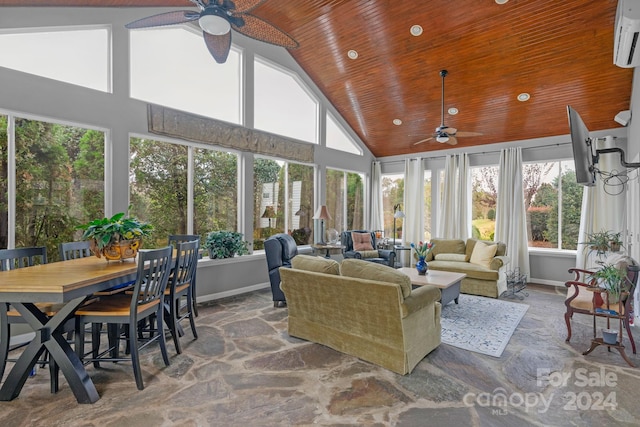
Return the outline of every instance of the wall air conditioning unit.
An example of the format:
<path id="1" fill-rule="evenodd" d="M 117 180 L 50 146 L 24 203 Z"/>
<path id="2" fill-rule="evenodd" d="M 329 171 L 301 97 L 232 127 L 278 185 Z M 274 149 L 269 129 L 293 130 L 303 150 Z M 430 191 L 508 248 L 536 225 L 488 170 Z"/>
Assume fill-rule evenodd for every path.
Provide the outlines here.
<path id="1" fill-rule="evenodd" d="M 618 0 L 614 33 L 614 64 L 620 67 L 627 68 L 635 67 L 640 64 L 640 0 Z"/>

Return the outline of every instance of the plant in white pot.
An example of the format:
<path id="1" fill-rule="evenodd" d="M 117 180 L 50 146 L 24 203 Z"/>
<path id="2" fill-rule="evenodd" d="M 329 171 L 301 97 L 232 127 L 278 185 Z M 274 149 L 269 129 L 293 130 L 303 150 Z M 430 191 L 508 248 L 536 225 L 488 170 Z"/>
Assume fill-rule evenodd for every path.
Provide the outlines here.
<path id="1" fill-rule="evenodd" d="M 248 246 L 248 242 L 243 240 L 243 234 L 238 232 L 226 231 L 213 231 L 208 234 L 204 246 L 208 250 L 210 259 L 217 259 L 234 257 L 236 254 L 241 255 L 249 254 Z"/>

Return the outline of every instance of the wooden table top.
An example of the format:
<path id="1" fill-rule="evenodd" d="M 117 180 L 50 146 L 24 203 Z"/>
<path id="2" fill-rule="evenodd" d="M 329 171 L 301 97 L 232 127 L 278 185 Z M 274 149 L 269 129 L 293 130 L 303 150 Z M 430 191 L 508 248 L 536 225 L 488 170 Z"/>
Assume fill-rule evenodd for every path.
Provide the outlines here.
<path id="1" fill-rule="evenodd" d="M 137 261 L 133 259 L 128 259 L 123 262 L 117 261 L 108 261 L 103 258 L 92 257 L 83 258 L 46 264 L 0 272 L 0 301 L 7 302 L 64 302 L 83 294 L 87 294 L 106 289 L 126 279 L 135 278 L 137 270 Z"/>
<path id="2" fill-rule="evenodd" d="M 467 276 L 465 275 L 467 274 L 435 270 L 428 270 L 427 275 L 419 275 L 416 269 L 417 268 L 403 267 L 397 270 L 410 276 L 411 284 L 418 285 L 432 285 L 442 289 L 442 288 L 446 288 L 460 281 Z"/>

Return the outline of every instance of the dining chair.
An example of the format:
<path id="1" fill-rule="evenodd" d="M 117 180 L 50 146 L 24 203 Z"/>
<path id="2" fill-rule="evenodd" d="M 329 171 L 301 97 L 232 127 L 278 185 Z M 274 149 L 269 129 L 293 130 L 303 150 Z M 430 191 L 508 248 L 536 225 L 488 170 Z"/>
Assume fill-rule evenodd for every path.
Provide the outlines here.
<path id="1" fill-rule="evenodd" d="M 179 234 L 168 235 L 168 244 L 173 246 L 177 248 L 178 244 L 192 241 L 197 239 L 198 245 L 196 252 L 198 253 L 198 259 L 200 259 L 201 255 L 199 251 L 200 247 L 200 241 L 201 237 L 199 235 Z M 193 279 L 190 286 L 191 286 L 192 299 L 193 311 L 196 317 L 198 316 L 197 302 L 196 297 L 196 281 L 197 265 L 195 273 L 194 271 Z"/>
<path id="2" fill-rule="evenodd" d="M 46 247 L 43 246 L 39 247 L 30 247 L 0 250 L 0 271 L 5 271 L 47 263 L 47 254 Z M 18 344 L 13 347 L 10 346 L 11 330 L 11 324 L 26 324 L 26 322 L 17 310 L 11 309 L 9 304 L 3 303 L 4 307 L 0 307 L 0 380 L 3 376 L 7 362 L 15 362 L 15 360 L 8 358 L 9 351 L 18 349 L 26 345 L 29 341 Z M 45 350 L 41 360 L 41 365 L 48 364 L 51 377 L 51 392 L 54 393 L 58 391 L 58 368 L 55 363 L 48 363 L 49 356 Z M 58 308 L 58 304 L 42 302 L 37 304 L 38 307 L 45 315 L 50 317 L 54 315 Z"/>
<path id="3" fill-rule="evenodd" d="M 165 337 L 163 333 L 158 333 L 142 338 L 136 333 L 138 322 L 148 320 L 152 315 L 157 319 L 158 331 L 163 331 L 163 300 L 171 269 L 173 248 L 169 246 L 152 250 L 143 250 L 138 253 L 138 261 L 137 276 L 132 292 L 123 293 L 102 297 L 97 302 L 81 308 L 75 312 L 76 353 L 85 364 L 93 362 L 94 366 L 99 367 L 99 361 L 112 362 L 131 361 L 138 390 L 144 390 L 144 385 L 140 366 L 139 351 L 155 341 L 159 342 L 161 353 L 166 366 L 170 365 L 166 347 Z M 109 344 L 106 350 L 100 351 L 100 332 L 96 325 L 108 323 Z M 93 324 L 91 351 L 85 354 L 85 326 L 89 323 Z M 130 357 L 120 357 L 118 349 L 122 339 L 127 341 L 130 353 Z"/>
<path id="4" fill-rule="evenodd" d="M 72 242 L 64 242 L 59 244 L 59 250 L 60 260 L 63 261 L 72 259 L 83 258 L 91 256 L 90 245 L 90 241 L 74 241 Z"/>
<path id="5" fill-rule="evenodd" d="M 164 295 L 165 307 L 169 309 L 166 315 L 167 323 L 173 339 L 176 351 L 179 355 L 182 351 L 179 339 L 184 333 L 180 325 L 181 321 L 188 318 L 194 339 L 198 338 L 194 320 L 193 299 L 193 289 L 191 285 L 195 276 L 195 272 L 197 267 L 198 253 L 198 240 L 177 244 L 177 254 L 172 273 Z M 184 304 L 182 300 L 186 300 Z"/>

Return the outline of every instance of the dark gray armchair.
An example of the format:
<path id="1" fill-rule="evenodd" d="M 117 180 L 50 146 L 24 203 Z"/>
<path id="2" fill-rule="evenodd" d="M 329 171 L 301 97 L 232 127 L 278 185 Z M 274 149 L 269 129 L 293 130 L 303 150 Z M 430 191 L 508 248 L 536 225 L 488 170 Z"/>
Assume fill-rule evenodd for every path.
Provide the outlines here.
<path id="1" fill-rule="evenodd" d="M 367 261 L 394 267 L 396 254 L 393 250 L 388 250 L 376 249 L 376 241 L 375 232 L 371 232 L 364 230 L 350 230 L 342 232 L 341 237 L 341 244 L 345 246 L 344 255 L 345 258 L 355 258 Z M 351 231 L 358 233 L 369 233 L 371 236 L 372 250 L 362 251 L 355 251 L 352 238 Z"/>
<path id="2" fill-rule="evenodd" d="M 286 267 L 291 268 L 291 259 L 298 254 L 298 250 L 295 240 L 289 235 L 285 233 L 280 233 L 270 237 L 264 242 L 264 246 L 273 298 L 274 303 L 274 307 L 282 307 L 286 306 L 286 301 L 285 296 L 280 287 L 280 276 L 279 267 Z"/>

